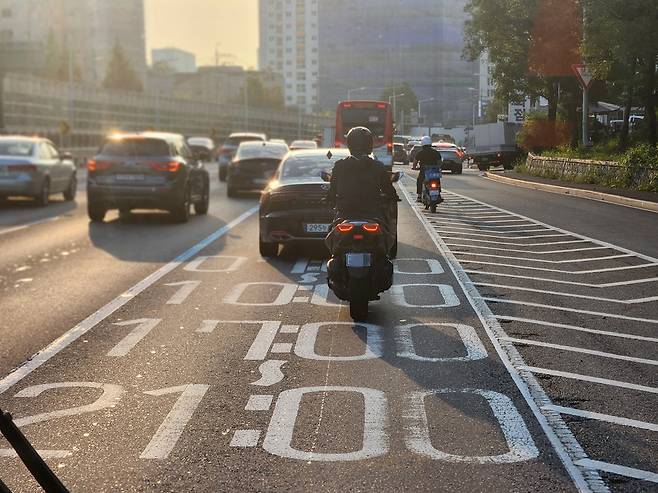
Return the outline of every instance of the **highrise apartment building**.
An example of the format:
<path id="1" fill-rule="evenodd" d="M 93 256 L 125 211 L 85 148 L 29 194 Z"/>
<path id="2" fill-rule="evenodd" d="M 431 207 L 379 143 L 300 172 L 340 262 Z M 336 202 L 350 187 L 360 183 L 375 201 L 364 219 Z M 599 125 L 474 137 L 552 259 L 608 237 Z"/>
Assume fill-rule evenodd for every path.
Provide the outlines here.
<path id="1" fill-rule="evenodd" d="M 318 15 L 318 0 L 260 0 L 260 30 L 259 67 L 261 71 L 269 71 L 283 76 L 284 86 L 284 98 L 286 106 L 296 106 L 309 113 L 316 109 L 318 102 L 319 52 Z"/>
<path id="2" fill-rule="evenodd" d="M 41 45 L 44 50 L 51 37 L 60 46 L 66 47 L 83 80 L 89 82 L 99 82 L 103 80 L 115 44 L 119 43 L 129 61 L 141 80 L 145 79 L 146 68 L 144 14 L 143 0 L 0 0 L 0 43 L 11 46 L 25 44 Z"/>

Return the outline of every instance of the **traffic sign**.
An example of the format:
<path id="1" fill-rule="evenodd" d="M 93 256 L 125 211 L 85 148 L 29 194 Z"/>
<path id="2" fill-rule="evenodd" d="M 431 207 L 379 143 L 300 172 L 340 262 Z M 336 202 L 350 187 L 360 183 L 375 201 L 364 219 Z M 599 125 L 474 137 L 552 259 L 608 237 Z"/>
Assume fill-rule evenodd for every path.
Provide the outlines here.
<path id="1" fill-rule="evenodd" d="M 589 70 L 585 64 L 573 64 L 572 69 L 578 79 L 581 86 L 585 89 L 589 89 L 594 78 L 593 74 Z"/>

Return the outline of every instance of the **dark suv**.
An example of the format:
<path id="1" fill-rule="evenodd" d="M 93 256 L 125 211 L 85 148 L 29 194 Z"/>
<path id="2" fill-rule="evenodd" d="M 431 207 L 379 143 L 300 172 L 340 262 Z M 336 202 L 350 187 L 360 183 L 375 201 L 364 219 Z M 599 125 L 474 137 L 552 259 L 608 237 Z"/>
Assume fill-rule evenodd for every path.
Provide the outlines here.
<path id="1" fill-rule="evenodd" d="M 144 208 L 169 210 L 176 222 L 187 222 L 190 214 L 190 206 L 194 204 L 195 212 L 200 215 L 207 213 L 209 205 L 209 175 L 202 162 L 194 156 L 182 135 L 163 133 L 118 134 L 107 138 L 101 147 L 98 155 L 88 161 L 88 182 L 87 186 L 88 212 L 91 221 L 102 222 L 108 209 L 119 209 L 121 215 L 127 215 L 131 209 Z"/>

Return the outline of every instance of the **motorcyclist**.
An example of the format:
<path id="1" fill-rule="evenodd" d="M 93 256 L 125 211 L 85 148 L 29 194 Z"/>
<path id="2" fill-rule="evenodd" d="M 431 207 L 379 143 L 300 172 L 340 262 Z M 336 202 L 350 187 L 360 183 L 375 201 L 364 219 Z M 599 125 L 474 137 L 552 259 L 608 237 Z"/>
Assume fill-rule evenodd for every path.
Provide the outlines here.
<path id="1" fill-rule="evenodd" d="M 440 174 L 442 159 L 440 152 L 432 147 L 432 141 L 430 136 L 424 136 L 421 140 L 422 149 L 416 154 L 413 165 L 413 169 L 416 169 L 420 163 L 420 171 L 417 180 L 417 202 L 422 202 L 422 190 L 425 179 L 425 169 L 430 166 L 437 166 Z"/>
<path id="2" fill-rule="evenodd" d="M 386 196 L 392 200 L 397 200 L 398 196 L 392 185 L 390 177 L 382 163 L 370 157 L 373 149 L 374 139 L 370 129 L 363 127 L 356 127 L 351 129 L 347 136 L 347 145 L 351 155 L 336 162 L 331 175 L 330 188 L 327 195 L 327 202 L 336 209 L 336 218 L 381 218 L 385 216 L 387 204 Z"/>

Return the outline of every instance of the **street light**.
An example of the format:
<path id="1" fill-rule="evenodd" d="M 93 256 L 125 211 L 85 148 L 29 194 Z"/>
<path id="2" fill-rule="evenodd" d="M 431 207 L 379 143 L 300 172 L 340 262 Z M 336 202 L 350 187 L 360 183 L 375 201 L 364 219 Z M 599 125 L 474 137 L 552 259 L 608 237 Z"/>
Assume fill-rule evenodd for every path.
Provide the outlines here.
<path id="1" fill-rule="evenodd" d="M 424 103 L 434 101 L 437 99 L 433 97 L 428 99 L 420 100 L 418 102 L 418 116 L 419 120 L 421 116 L 421 104 Z"/>

